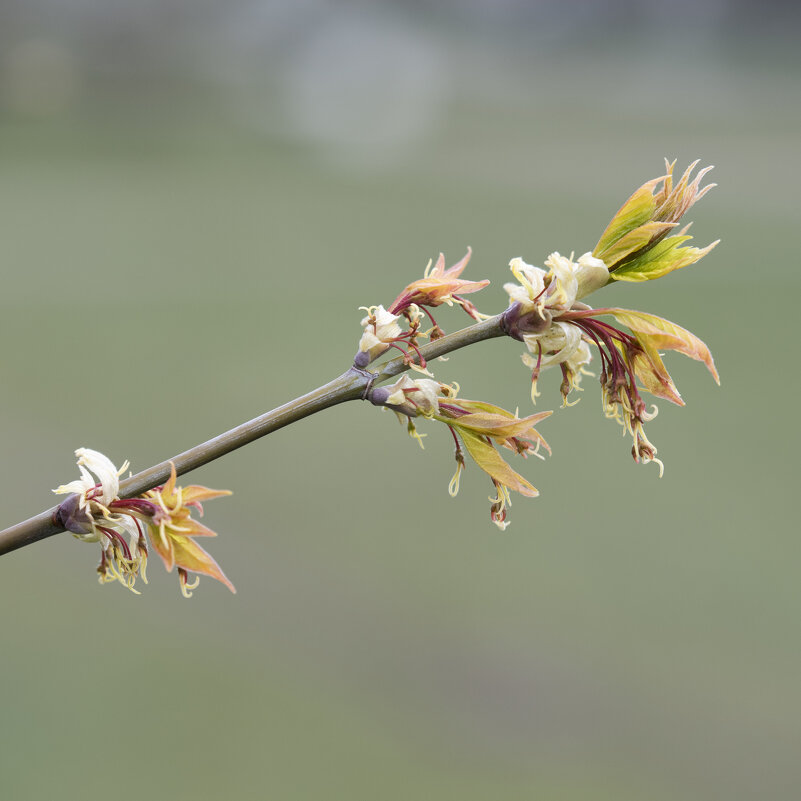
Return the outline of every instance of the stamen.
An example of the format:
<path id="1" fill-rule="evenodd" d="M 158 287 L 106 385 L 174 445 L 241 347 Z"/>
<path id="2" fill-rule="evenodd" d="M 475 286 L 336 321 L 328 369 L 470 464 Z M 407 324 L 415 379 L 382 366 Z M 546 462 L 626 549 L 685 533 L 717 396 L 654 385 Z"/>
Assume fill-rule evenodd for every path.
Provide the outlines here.
<path id="1" fill-rule="evenodd" d="M 196 576 L 193 582 L 189 583 L 188 578 L 188 574 L 186 570 L 182 568 L 178 568 L 179 583 L 182 594 L 186 598 L 192 597 L 192 591 L 198 587 L 200 580 L 198 576 Z"/>
<path id="2" fill-rule="evenodd" d="M 417 441 L 422 449 L 426 449 L 423 442 L 423 437 L 427 436 L 427 434 L 420 434 L 417 430 L 411 418 L 409 418 L 407 425 L 407 431 L 410 437 L 411 437 Z"/>
<path id="3" fill-rule="evenodd" d="M 459 462 L 457 458 L 457 468 L 448 486 L 448 492 L 451 497 L 456 497 L 459 491 L 461 474 L 464 468 L 464 462 Z"/>
<path id="4" fill-rule="evenodd" d="M 531 383 L 531 395 L 532 403 L 536 406 L 536 398 L 542 394 L 537 391 L 537 383 L 541 367 L 543 351 L 541 342 L 537 340 L 537 362 L 532 372 Z"/>

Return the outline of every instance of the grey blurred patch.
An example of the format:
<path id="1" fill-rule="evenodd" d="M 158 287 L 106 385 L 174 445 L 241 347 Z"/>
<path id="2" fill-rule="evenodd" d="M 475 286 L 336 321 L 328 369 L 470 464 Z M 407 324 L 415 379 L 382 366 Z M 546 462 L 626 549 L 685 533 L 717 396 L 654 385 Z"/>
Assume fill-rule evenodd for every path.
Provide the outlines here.
<path id="1" fill-rule="evenodd" d="M 22 41 L 10 48 L 2 62 L 2 93 L 3 103 L 10 112 L 32 117 L 46 117 L 63 113 L 71 107 L 80 94 L 81 82 L 81 72 L 74 52 L 65 45 L 53 39 L 37 38 Z"/>
<path id="2" fill-rule="evenodd" d="M 337 160 L 375 165 L 392 160 L 432 132 L 440 121 L 449 82 L 448 66 L 435 41 L 421 29 L 408 26 L 384 15 L 360 15 L 332 17 L 306 37 L 289 53 L 282 86 L 288 123 L 295 135 L 318 148 L 322 155 Z"/>

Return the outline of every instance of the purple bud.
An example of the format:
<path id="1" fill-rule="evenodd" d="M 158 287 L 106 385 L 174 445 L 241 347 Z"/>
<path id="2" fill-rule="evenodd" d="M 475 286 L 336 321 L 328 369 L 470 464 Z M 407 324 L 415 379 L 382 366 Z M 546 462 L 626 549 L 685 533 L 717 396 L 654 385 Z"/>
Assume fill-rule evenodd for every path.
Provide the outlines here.
<path id="1" fill-rule="evenodd" d="M 63 526 L 66 530 L 76 534 L 87 534 L 93 531 L 90 517 L 86 510 L 79 507 L 80 497 L 78 494 L 72 494 L 59 506 L 54 516 L 55 520 Z"/>
<path id="2" fill-rule="evenodd" d="M 369 398 L 372 404 L 378 406 L 384 406 L 391 394 L 390 390 L 386 387 L 376 387 L 370 392 Z"/>
<path id="3" fill-rule="evenodd" d="M 353 366 L 359 369 L 363 369 L 367 367 L 370 363 L 370 357 L 368 351 L 359 351 L 355 356 L 353 362 Z"/>
<path id="4" fill-rule="evenodd" d="M 550 327 L 553 315 L 547 308 L 540 311 L 535 309 L 523 313 L 521 304 L 516 302 L 511 305 L 502 315 L 501 325 L 506 334 L 515 339 L 522 341 L 524 334 L 540 334 L 544 332 Z"/>

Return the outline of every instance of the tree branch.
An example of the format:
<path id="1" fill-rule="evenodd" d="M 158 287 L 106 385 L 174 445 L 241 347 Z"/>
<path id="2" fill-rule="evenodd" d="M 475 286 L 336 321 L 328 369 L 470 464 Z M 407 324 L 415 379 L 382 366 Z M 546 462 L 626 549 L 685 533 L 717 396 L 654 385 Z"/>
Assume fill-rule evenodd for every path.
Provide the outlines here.
<path id="1" fill-rule="evenodd" d="M 383 364 L 375 373 L 351 368 L 340 376 L 312 391 L 159 464 L 153 466 L 121 482 L 120 498 L 135 497 L 166 482 L 170 474 L 170 463 L 174 463 L 177 475 L 185 474 L 274 431 L 318 412 L 346 401 L 362 399 L 374 384 L 379 384 L 411 368 L 401 356 Z M 425 360 L 430 360 L 481 341 L 505 335 L 502 325 L 503 315 L 498 315 L 419 347 Z M 58 505 L 0 532 L 0 555 L 7 553 L 64 531 L 54 520 Z"/>

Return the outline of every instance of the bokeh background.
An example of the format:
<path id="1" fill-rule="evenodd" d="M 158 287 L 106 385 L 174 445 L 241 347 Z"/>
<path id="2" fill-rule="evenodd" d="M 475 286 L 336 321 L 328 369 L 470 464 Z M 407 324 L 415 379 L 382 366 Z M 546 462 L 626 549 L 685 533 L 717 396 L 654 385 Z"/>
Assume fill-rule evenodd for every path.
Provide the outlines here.
<path id="1" fill-rule="evenodd" d="M 799 378 L 796 351 L 801 103 L 797 5 L 790 3 L 483 0 L 438 2 L 7 0 L 0 7 L 0 347 L 3 526 L 51 506 L 49 489 L 76 476 L 73 449 L 88 445 L 140 470 L 306 391 L 347 368 L 359 335 L 360 305 L 390 301 L 442 249 L 452 264 L 472 245 L 471 277 L 493 279 L 478 301 L 487 312 L 500 310 L 510 257 L 541 263 L 551 250 L 585 252 L 632 189 L 662 170 L 662 156 L 713 163 L 718 187 L 691 212 L 697 244 L 724 240 L 701 264 L 648 285 L 608 287 L 595 304 L 631 306 L 664 315 L 696 332 L 714 351 L 723 381 L 718 389 L 700 365 L 673 354 L 667 360 L 688 406 L 666 405 L 648 430 L 666 463 L 665 477 L 632 462 L 617 425 L 602 418 L 597 386 L 589 380 L 581 403 L 541 425 L 555 455 L 523 466 L 542 497 L 514 500 L 511 528 L 501 534 L 488 522 L 487 481 L 469 469 L 457 500 L 447 496 L 453 453 L 446 433 L 432 429 L 423 453 L 390 416 L 358 402 L 330 410 L 205 467 L 192 480 L 236 492 L 207 508 L 207 523 L 223 534 L 211 546 L 239 594 L 206 578 L 190 602 L 154 560 L 143 596 L 95 583 L 96 550 L 63 535 L 0 560 L 0 794 L 6 799 L 362 799 L 792 799 L 801 791 L 801 550 L 796 511 Z M 452 356 L 436 374 L 462 384 L 462 394 L 528 410 L 528 379 L 516 344 L 494 340 Z M 559 407 L 558 375 L 544 376 L 541 407 Z M 440 320 L 451 331 L 465 320 L 446 310 Z"/>

